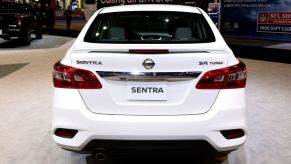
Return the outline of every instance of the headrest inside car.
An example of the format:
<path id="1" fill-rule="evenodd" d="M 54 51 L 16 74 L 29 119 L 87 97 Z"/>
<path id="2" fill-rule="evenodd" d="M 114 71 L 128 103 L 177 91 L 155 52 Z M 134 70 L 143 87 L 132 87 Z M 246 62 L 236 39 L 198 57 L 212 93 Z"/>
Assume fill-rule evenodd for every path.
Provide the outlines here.
<path id="1" fill-rule="evenodd" d="M 109 39 L 116 40 L 122 40 L 126 39 L 125 36 L 125 31 L 123 27 L 111 27 L 107 30 L 109 30 L 108 33 L 108 35 Z"/>
<path id="2" fill-rule="evenodd" d="M 180 27 L 176 29 L 175 32 L 175 39 L 178 40 L 191 40 L 193 39 L 192 34 L 192 30 L 190 28 L 186 27 Z"/>

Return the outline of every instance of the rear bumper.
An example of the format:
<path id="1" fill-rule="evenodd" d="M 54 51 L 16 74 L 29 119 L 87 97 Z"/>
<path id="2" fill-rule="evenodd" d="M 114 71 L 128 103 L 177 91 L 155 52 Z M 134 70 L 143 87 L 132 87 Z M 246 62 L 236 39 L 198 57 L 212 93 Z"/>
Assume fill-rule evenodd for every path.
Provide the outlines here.
<path id="1" fill-rule="evenodd" d="M 245 110 L 244 89 L 238 90 L 231 90 L 221 91 L 215 103 L 207 113 L 199 115 L 163 116 L 139 116 L 109 115 L 95 114 L 89 111 L 83 102 L 77 90 L 63 89 L 55 89 L 53 122 L 52 129 L 53 134 L 57 128 L 73 129 L 77 129 L 78 131 L 74 138 L 70 139 L 63 138 L 53 135 L 55 141 L 61 148 L 77 151 L 86 151 L 93 152 L 94 148 L 107 147 L 114 150 L 111 145 L 115 145 L 124 149 L 131 145 L 135 145 L 139 148 L 149 145 L 152 150 L 161 142 L 160 146 L 168 149 L 166 146 L 172 147 L 175 152 L 181 148 L 186 149 L 198 146 L 199 150 L 203 150 L 221 152 L 234 150 L 240 147 L 246 141 L 246 135 L 242 137 L 234 139 L 226 139 L 220 132 L 221 130 L 236 129 L 243 129 L 246 133 Z M 198 151 L 189 149 L 189 152 L 193 152 Z M 226 99 L 229 103 L 225 103 Z M 174 148 L 178 145 L 178 149 Z"/>
<path id="2" fill-rule="evenodd" d="M 0 37 L 21 37 L 23 35 L 23 31 L 21 29 L 17 28 L 18 29 L 8 29 L 2 30 L 2 34 L 0 34 Z"/>
<path id="3" fill-rule="evenodd" d="M 183 155 L 214 154 L 218 153 L 207 141 L 199 140 L 187 140 L 181 141 L 175 140 L 177 141 L 171 140 L 157 140 L 153 141 L 139 140 L 99 140 L 95 139 L 90 141 L 80 152 L 87 153 L 92 153 L 90 152 L 96 153 L 102 151 L 102 150 L 108 154 L 115 156 L 142 155 Z"/>

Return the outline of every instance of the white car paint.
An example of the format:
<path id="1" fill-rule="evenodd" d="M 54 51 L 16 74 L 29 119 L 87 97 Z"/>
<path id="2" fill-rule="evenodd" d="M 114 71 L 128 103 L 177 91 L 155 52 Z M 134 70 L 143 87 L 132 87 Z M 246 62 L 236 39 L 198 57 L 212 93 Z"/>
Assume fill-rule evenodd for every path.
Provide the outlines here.
<path id="1" fill-rule="evenodd" d="M 110 7 L 97 11 L 86 24 L 73 45 L 67 52 L 61 63 L 75 68 L 89 70 L 96 76 L 102 85 L 102 89 L 77 89 L 55 88 L 53 107 L 53 117 L 52 130 L 54 134 L 57 128 L 70 129 L 75 129 L 79 131 L 74 137 L 69 139 L 53 135 L 55 142 L 64 149 L 80 151 L 93 139 L 126 140 L 204 140 L 208 142 L 218 151 L 227 151 L 239 148 L 246 141 L 246 134 L 245 109 L 246 105 L 245 94 L 245 88 L 227 89 L 196 89 L 195 87 L 204 74 L 208 71 L 224 68 L 238 64 L 239 62 L 227 45 L 214 24 L 204 11 L 195 7 L 172 5 L 131 5 Z M 121 12 L 122 11 L 175 11 L 202 14 L 210 25 L 216 40 L 210 43 L 176 44 L 126 44 L 92 43 L 85 42 L 84 38 L 91 24 L 99 13 Z M 167 99 L 160 101 L 131 101 L 126 94 L 128 82 L 103 78 L 95 71 L 138 72 L 177 72 L 200 71 L 200 75 L 192 80 L 166 82 L 167 88 Z M 170 54 L 128 54 L 129 49 L 167 49 Z M 244 136 L 233 139 L 225 139 L 220 130 L 239 129 L 244 131 Z M 149 57 L 157 63 L 153 69 L 148 70 L 143 67 L 142 62 Z M 78 64 L 77 61 L 97 61 L 103 64 Z M 221 62 L 221 64 L 205 65 L 199 65 L 200 61 Z"/>

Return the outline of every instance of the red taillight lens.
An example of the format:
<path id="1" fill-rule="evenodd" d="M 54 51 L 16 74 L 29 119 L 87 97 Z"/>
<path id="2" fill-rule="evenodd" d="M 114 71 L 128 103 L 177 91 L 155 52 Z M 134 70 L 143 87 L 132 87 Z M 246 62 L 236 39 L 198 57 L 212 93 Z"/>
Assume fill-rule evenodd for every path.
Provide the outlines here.
<path id="1" fill-rule="evenodd" d="M 100 82 L 94 74 L 95 73 L 90 72 L 90 71 L 72 67 L 65 65 L 64 65 L 59 62 L 58 62 L 54 65 L 53 78 L 54 86 L 58 88 L 62 88 L 81 89 L 98 89 L 102 88 L 102 86 Z"/>
<path id="2" fill-rule="evenodd" d="M 140 54 L 162 54 L 169 53 L 169 50 L 165 49 L 151 49 L 153 50 L 149 49 L 131 49 L 130 48 L 129 53 Z"/>
<path id="3" fill-rule="evenodd" d="M 229 89 L 240 88 L 244 88 L 246 84 L 247 74 L 246 67 L 244 63 L 240 61 L 239 63 L 233 66 L 228 67 L 220 69 L 209 71 L 205 73 L 196 86 L 197 89 Z"/>
<path id="4" fill-rule="evenodd" d="M 221 134 L 227 139 L 233 139 L 243 137 L 245 134 L 243 130 L 239 129 L 235 129 L 231 130 L 225 130 L 221 131 Z"/>
<path id="5" fill-rule="evenodd" d="M 78 130 L 69 129 L 65 129 L 59 128 L 61 129 L 58 129 L 55 131 L 55 135 L 59 137 L 68 138 L 72 138 L 77 134 Z"/>
<path id="6" fill-rule="evenodd" d="M 18 26 L 21 26 L 22 25 L 21 20 L 22 19 L 20 15 L 18 15 L 17 20 Z"/>

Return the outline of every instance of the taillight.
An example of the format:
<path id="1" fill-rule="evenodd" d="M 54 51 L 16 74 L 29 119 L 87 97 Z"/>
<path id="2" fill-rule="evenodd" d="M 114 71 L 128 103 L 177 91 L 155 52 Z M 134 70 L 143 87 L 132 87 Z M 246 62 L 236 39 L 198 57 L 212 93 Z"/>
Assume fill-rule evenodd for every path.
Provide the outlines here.
<path id="1" fill-rule="evenodd" d="M 102 86 L 100 82 L 95 75 L 91 72 L 90 71 L 72 67 L 66 65 L 60 64 L 62 63 L 58 62 L 54 65 L 53 78 L 54 86 L 58 88 L 62 88 L 81 89 L 98 89 L 102 88 Z"/>
<path id="2" fill-rule="evenodd" d="M 21 20 L 22 19 L 20 15 L 18 15 L 17 20 L 18 26 L 21 26 L 22 25 Z"/>
<path id="3" fill-rule="evenodd" d="M 225 130 L 221 131 L 221 134 L 227 139 L 234 139 L 242 137 L 245 135 L 244 131 L 241 129 L 234 129 L 230 130 Z"/>
<path id="4" fill-rule="evenodd" d="M 244 88 L 246 84 L 247 74 L 246 67 L 244 63 L 240 61 L 238 64 L 228 67 L 220 69 L 218 69 L 206 72 L 200 80 L 196 86 L 197 89 L 227 89 Z"/>
<path id="5" fill-rule="evenodd" d="M 127 52 L 135 54 L 162 54 L 169 53 L 169 50 L 165 49 L 131 49 Z"/>
<path id="6" fill-rule="evenodd" d="M 70 138 L 71 139 L 72 138 L 77 134 L 78 130 L 70 129 L 65 129 L 59 128 L 61 129 L 57 129 L 55 132 L 55 135 L 59 137 L 66 138 Z"/>

